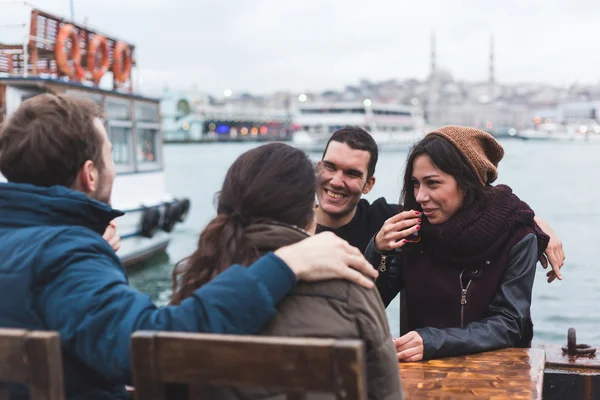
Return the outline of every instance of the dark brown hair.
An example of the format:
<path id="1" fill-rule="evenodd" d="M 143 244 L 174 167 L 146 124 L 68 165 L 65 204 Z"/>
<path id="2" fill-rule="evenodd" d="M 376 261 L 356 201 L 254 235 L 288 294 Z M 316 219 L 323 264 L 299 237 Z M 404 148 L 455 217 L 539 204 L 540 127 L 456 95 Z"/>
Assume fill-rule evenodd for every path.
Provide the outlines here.
<path id="1" fill-rule="evenodd" d="M 102 157 L 103 140 L 93 123 L 95 118 L 101 118 L 101 111 L 95 103 L 88 99 L 66 95 L 42 94 L 24 101 L 2 126 L 0 132 L 0 171 L 10 182 L 30 184 L 47 187 L 58 185 L 72 187 L 79 171 L 87 160 L 93 161 L 98 168 L 103 168 Z"/>
<path id="2" fill-rule="evenodd" d="M 365 129 L 351 126 L 340 129 L 333 133 L 333 134 L 328 141 L 322 156 L 322 160 L 324 158 L 330 143 L 334 141 L 346 144 L 352 149 L 357 150 L 361 150 L 369 152 L 370 156 L 368 166 L 367 179 L 371 178 L 375 173 L 375 169 L 378 159 L 378 147 L 372 136 Z"/>
<path id="3" fill-rule="evenodd" d="M 173 272 L 173 292 L 171 304 L 178 304 L 200 287 L 233 264 L 249 265 L 259 257 L 258 251 L 244 241 L 244 228 L 254 223 L 267 222 L 277 222 L 304 228 L 308 226 L 314 217 L 314 208 L 316 181 L 315 171 L 311 162 L 304 152 L 283 143 L 272 143 L 255 148 L 244 153 L 232 164 L 227 173 L 221 190 L 218 195 L 217 216 L 211 220 L 201 234 L 196 251 L 189 257 L 179 262 Z"/>
<path id="4" fill-rule="evenodd" d="M 421 210 L 421 206 L 418 204 L 414 195 L 413 184 L 413 168 L 414 160 L 419 156 L 424 154 L 428 155 L 437 168 L 444 172 L 453 176 L 456 180 L 458 187 L 462 189 L 465 194 L 465 198 L 463 202 L 463 207 L 468 207 L 474 203 L 485 191 L 485 187 L 481 185 L 479 179 L 466 160 L 453 144 L 441 136 L 435 135 L 429 135 L 422 139 L 412 147 L 407 158 L 404 176 L 403 187 L 399 203 L 403 205 L 403 210 Z"/>

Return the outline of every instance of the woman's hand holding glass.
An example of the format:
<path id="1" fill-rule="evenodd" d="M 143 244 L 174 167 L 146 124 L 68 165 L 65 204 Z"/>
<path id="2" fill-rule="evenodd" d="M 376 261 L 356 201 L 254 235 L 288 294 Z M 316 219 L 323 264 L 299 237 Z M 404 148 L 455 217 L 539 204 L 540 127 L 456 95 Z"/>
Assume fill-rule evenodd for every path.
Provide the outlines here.
<path id="1" fill-rule="evenodd" d="M 399 213 L 385 221 L 382 227 L 377 234 L 375 238 L 375 250 L 382 253 L 395 250 L 405 245 L 408 242 L 406 238 L 418 232 L 420 228 L 422 214 L 420 211 L 410 210 Z"/>

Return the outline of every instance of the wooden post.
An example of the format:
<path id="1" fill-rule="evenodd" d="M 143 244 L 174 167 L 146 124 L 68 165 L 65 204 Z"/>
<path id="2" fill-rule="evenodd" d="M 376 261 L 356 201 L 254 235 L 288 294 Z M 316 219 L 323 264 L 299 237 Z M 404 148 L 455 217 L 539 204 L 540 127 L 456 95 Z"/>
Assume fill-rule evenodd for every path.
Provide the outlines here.
<path id="1" fill-rule="evenodd" d="M 156 342 L 155 340 L 156 332 L 137 332 L 136 339 L 131 341 L 132 366 L 141 364 L 139 360 L 143 360 L 144 368 L 133 368 L 133 382 L 135 389 L 135 397 L 139 400 L 166 400 L 165 393 L 165 385 L 159 382 L 156 360 L 154 357 L 148 358 L 149 353 L 154 356 L 156 353 L 155 348 Z M 144 381 L 148 384 L 143 384 Z"/>
<path id="2" fill-rule="evenodd" d="M 29 43 L 28 45 L 31 56 L 32 70 L 33 75 L 38 75 L 38 54 L 37 41 L 34 40 L 35 37 L 37 37 L 37 28 L 38 12 L 34 9 L 31 14 L 30 31 Z M 27 68 L 27 66 L 24 67 Z"/>
<path id="3" fill-rule="evenodd" d="M 13 329 L 0 329 L 0 382 L 0 400 L 9 399 L 7 385 L 6 383 L 19 383 L 29 386 L 31 400 L 64 400 L 64 395 L 62 369 L 62 360 L 59 335 L 55 332 L 31 331 Z"/>
<path id="4" fill-rule="evenodd" d="M 62 358 L 60 347 L 60 341 L 58 335 L 47 332 L 33 332 L 28 334 L 25 343 L 25 355 L 29 369 L 30 395 L 32 399 L 56 400 L 60 400 L 64 399 Z M 60 385 L 55 384 L 60 381 Z"/>

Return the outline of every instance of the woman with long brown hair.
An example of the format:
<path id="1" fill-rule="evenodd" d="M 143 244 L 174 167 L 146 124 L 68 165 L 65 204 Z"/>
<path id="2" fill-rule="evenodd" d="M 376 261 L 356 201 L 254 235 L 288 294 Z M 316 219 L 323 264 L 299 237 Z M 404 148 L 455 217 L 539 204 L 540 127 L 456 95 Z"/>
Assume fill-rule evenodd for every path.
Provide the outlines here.
<path id="1" fill-rule="evenodd" d="M 470 127 L 446 126 L 430 132 L 412 148 L 407 157 L 401 201 L 404 210 L 388 220 L 366 249 L 367 258 L 375 265 L 381 265 L 377 286 L 386 305 L 401 291 L 406 295 L 404 318 L 406 322 L 401 328 L 401 336 L 395 343 L 398 361 L 415 361 L 474 353 L 509 347 L 528 347 L 533 336 L 533 326 L 530 309 L 536 262 L 547 247 L 549 238 L 534 221 L 534 211 L 505 185 L 491 185 L 498 177 L 498 165 L 504 155 L 504 150 L 491 134 Z"/>
<path id="2" fill-rule="evenodd" d="M 172 303 L 177 304 L 233 264 L 249 265 L 261 256 L 289 244 L 297 242 L 313 234 L 317 226 L 314 212 L 316 179 L 312 163 L 302 151 L 280 142 L 257 147 L 241 155 L 228 170 L 217 203 L 217 215 L 201 233 L 197 250 L 188 258 L 179 263 L 173 273 L 173 294 Z M 366 350 L 369 399 L 398 399 L 402 398 L 395 352 L 383 304 L 377 291 L 342 280 L 331 280 L 320 282 L 299 283 L 278 305 L 278 313 L 260 335 L 279 336 L 352 338 L 364 340 Z M 252 398 L 256 393 L 221 390 L 214 398 Z"/>

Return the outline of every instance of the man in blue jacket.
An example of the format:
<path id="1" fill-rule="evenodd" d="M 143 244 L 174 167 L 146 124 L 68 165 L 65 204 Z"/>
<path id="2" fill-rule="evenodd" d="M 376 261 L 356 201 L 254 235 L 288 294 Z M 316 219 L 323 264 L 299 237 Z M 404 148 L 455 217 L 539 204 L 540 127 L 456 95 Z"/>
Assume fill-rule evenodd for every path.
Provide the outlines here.
<path id="1" fill-rule="evenodd" d="M 129 287 L 124 268 L 111 246 L 102 236 L 110 222 L 122 214 L 110 207 L 110 196 L 116 172 L 111 155 L 111 145 L 94 102 L 80 98 L 44 94 L 27 100 L 12 114 L 0 132 L 0 171 L 9 182 L 0 184 L 0 327 L 51 330 L 60 332 L 63 353 L 65 388 L 69 399 L 89 399 L 127 398 L 123 385 L 130 383 L 130 335 L 137 330 L 158 330 L 244 334 L 257 333 L 274 314 L 276 303 L 286 295 L 297 280 L 316 280 L 334 278 L 346 278 L 368 287 L 374 284 L 360 272 L 374 278 L 376 274 L 357 249 L 330 233 L 318 235 L 265 256 L 249 267 L 233 266 L 203 287 L 180 305 L 157 308 L 148 296 Z"/>

